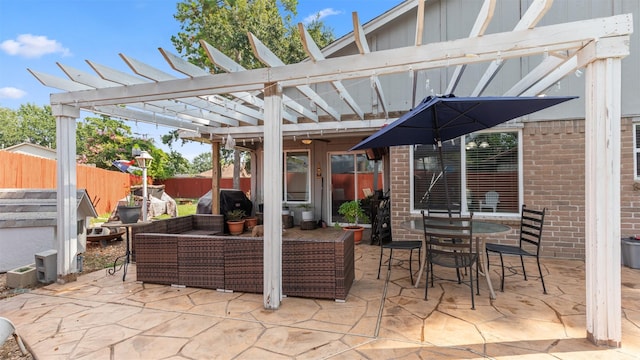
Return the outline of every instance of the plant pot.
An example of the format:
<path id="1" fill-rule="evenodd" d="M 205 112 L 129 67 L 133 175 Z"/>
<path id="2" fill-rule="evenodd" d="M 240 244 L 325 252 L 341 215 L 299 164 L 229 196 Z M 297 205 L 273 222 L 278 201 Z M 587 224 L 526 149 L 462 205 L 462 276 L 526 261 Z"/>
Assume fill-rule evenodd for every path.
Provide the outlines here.
<path id="1" fill-rule="evenodd" d="M 244 232 L 244 228 L 245 220 L 240 220 L 238 221 L 227 221 L 227 224 L 229 229 L 229 233 L 232 235 L 239 235 L 243 233 Z"/>
<path id="2" fill-rule="evenodd" d="M 313 211 L 309 210 L 311 211 L 302 211 L 302 221 L 313 221 L 314 215 Z"/>
<path id="3" fill-rule="evenodd" d="M 342 230 L 348 231 L 352 231 L 354 234 L 354 244 L 358 244 L 361 242 L 363 235 L 364 227 L 360 226 L 347 226 L 342 228 L 344 229 Z"/>
<path id="4" fill-rule="evenodd" d="M 117 210 L 120 221 L 124 224 L 129 224 L 138 222 L 141 214 L 141 206 L 124 206 L 120 205 L 122 206 L 118 206 Z"/>
<path id="5" fill-rule="evenodd" d="M 257 217 L 248 217 L 244 219 L 245 221 L 244 226 L 245 224 L 245 230 L 250 231 L 257 225 L 258 221 Z"/>
<path id="6" fill-rule="evenodd" d="M 7 270 L 6 277 L 6 285 L 11 288 L 26 288 L 35 285 L 37 281 L 36 271 L 35 264 L 32 264 L 8 271 Z"/>

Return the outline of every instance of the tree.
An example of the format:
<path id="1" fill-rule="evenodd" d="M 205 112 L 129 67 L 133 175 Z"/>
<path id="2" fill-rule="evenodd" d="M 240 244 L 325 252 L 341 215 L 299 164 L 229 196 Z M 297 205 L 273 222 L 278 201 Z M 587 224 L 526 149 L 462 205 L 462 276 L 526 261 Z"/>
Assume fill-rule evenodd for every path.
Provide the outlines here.
<path id="1" fill-rule="evenodd" d="M 222 72 L 209 59 L 199 43 L 201 39 L 214 46 L 235 61 L 248 69 L 264 67 L 255 56 L 247 36 L 248 31 L 253 33 L 286 64 L 301 62 L 306 57 L 296 25 L 291 22 L 297 11 L 298 0 L 186 0 L 177 4 L 177 12 L 173 17 L 181 23 L 181 31 L 171 38 L 174 47 L 192 63 L 213 73 Z M 324 47 L 335 39 L 332 29 L 327 27 L 317 18 L 307 25 L 307 30 L 319 47 Z M 223 149 L 221 153 L 221 165 L 233 163 L 233 151 Z M 194 159 L 194 167 L 210 169 L 211 165 L 206 166 L 198 160 Z M 250 169 L 249 156 L 241 154 L 245 168 Z M 166 135 L 166 141 L 176 141 L 175 134 Z"/>
<path id="2" fill-rule="evenodd" d="M 156 179 L 164 179 L 175 176 L 177 169 L 189 162 L 184 158 L 166 154 L 163 150 L 156 147 L 152 140 L 134 138 L 130 127 L 121 120 L 115 119 L 105 116 L 99 117 L 88 117 L 78 123 L 77 132 L 77 146 L 76 151 L 79 156 L 79 163 L 90 163 L 105 169 L 113 169 L 113 160 L 133 160 L 132 149 L 136 146 L 149 152 L 153 159 L 148 171 L 149 176 Z"/>
<path id="3" fill-rule="evenodd" d="M 109 169 L 113 168 L 112 162 L 115 160 L 132 160 L 132 149 L 134 145 L 131 128 L 125 124 L 123 120 L 112 119 L 106 115 L 99 117 L 87 117 L 82 121 L 78 123 L 77 130 L 77 138 L 76 151 L 79 156 L 79 162 L 94 164 L 100 168 Z M 147 144 L 137 144 L 142 148 L 147 149 Z"/>
<path id="4" fill-rule="evenodd" d="M 168 169 L 171 169 L 172 176 L 178 174 L 192 174 L 197 173 L 193 169 L 193 167 L 188 159 L 184 158 L 181 153 L 171 150 L 168 156 L 169 158 Z"/>
<path id="5" fill-rule="evenodd" d="M 206 152 L 198 155 L 193 159 L 192 164 L 192 168 L 195 174 L 201 173 L 212 169 L 212 156 L 210 152 Z"/>
<path id="6" fill-rule="evenodd" d="M 56 148 L 56 123 L 55 118 L 52 114 L 50 106 L 40 107 L 34 104 L 21 105 L 17 111 L 6 108 L 0 108 L 0 145 L 6 147 L 16 145 L 25 142 L 53 148 Z"/>
<path id="7" fill-rule="evenodd" d="M 219 72 L 209 60 L 198 42 L 203 39 L 246 68 L 253 69 L 263 66 L 254 55 L 247 36 L 248 31 L 255 35 L 285 63 L 297 63 L 306 57 L 296 26 L 292 23 L 292 19 L 297 13 L 298 0 L 220 0 L 216 1 L 206 0 L 187 0 L 179 3 L 174 18 L 180 22 L 182 31 L 170 38 L 177 51 L 185 55 L 190 62 L 213 72 Z M 310 24 L 308 31 L 316 43 L 322 48 L 335 39 L 332 30 L 317 19 Z"/>

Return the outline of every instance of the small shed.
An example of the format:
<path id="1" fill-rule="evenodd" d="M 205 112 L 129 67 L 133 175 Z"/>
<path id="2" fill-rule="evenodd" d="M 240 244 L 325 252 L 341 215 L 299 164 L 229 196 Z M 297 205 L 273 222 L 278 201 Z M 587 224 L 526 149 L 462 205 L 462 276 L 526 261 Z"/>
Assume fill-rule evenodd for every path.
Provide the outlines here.
<path id="1" fill-rule="evenodd" d="M 57 157 L 56 150 L 50 148 L 35 144 L 27 143 L 21 143 L 16 145 L 11 146 L 4 149 L 3 150 L 8 152 L 24 154 L 34 156 L 55 160 Z"/>
<path id="2" fill-rule="evenodd" d="M 0 272 L 5 272 L 34 262 L 34 255 L 40 252 L 57 248 L 57 212 L 56 189 L 0 189 Z M 86 242 L 87 228 L 90 218 L 98 215 L 85 189 L 78 189 L 76 206 L 78 223 L 77 228 L 78 253 L 83 253 L 86 248 Z"/>

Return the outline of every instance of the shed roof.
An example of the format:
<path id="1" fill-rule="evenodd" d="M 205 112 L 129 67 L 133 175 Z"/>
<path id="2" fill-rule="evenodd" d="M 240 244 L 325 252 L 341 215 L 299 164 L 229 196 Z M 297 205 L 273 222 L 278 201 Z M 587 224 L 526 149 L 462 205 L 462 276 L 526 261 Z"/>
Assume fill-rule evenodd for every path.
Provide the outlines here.
<path id="1" fill-rule="evenodd" d="M 36 144 L 28 143 L 24 142 L 6 148 L 1 150 L 15 153 L 19 153 L 34 156 L 46 158 L 55 160 L 57 155 L 55 149 L 50 148 Z"/>
<path id="2" fill-rule="evenodd" d="M 57 196 L 56 189 L 0 189 L 0 228 L 44 227 L 57 225 Z M 79 189 L 77 192 L 77 209 L 80 219 L 88 216 L 97 217 L 98 215 L 85 189 Z"/>

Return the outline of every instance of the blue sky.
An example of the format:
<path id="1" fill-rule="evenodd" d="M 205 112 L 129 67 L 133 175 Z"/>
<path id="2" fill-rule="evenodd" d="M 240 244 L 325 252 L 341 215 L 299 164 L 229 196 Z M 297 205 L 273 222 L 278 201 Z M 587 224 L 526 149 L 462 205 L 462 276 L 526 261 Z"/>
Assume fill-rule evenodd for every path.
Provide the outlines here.
<path id="1" fill-rule="evenodd" d="M 18 109 L 20 105 L 29 103 L 41 106 L 49 104 L 49 94 L 60 91 L 43 86 L 28 72 L 26 68 L 65 78 L 56 62 L 94 73 L 84 60 L 90 60 L 129 73 L 131 72 L 117 54 L 122 53 L 172 74 L 179 75 L 169 68 L 157 49 L 161 47 L 177 54 L 169 38 L 180 30 L 178 22 L 174 18 L 177 1 L 169 0 L 0 0 L 0 107 Z M 356 11 L 363 24 L 397 5 L 402 0 L 299 0 L 297 22 L 302 22 L 318 13 L 327 26 L 331 27 L 338 38 L 352 31 L 351 12 Z M 128 122 L 134 133 L 156 138 L 156 145 L 168 151 L 158 138 L 172 129 L 147 124 Z M 176 149 L 189 159 L 210 150 L 210 146 L 191 143 Z"/>

